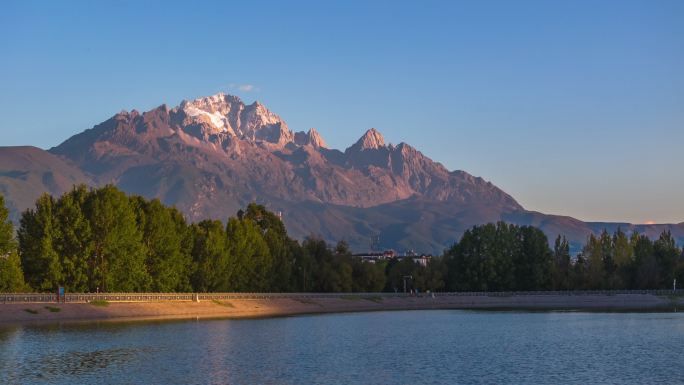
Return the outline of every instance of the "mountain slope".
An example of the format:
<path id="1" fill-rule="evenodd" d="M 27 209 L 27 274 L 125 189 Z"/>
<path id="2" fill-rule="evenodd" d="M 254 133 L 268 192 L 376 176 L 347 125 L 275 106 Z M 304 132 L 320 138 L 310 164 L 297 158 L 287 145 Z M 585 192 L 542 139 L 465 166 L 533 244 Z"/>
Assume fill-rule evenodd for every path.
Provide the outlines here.
<path id="1" fill-rule="evenodd" d="M 7 175 L 0 178 L 0 186 L 12 204 L 14 218 L 43 191 L 59 194 L 75 183 L 98 185 L 113 183 L 129 193 L 160 198 L 164 203 L 177 206 L 193 221 L 209 218 L 225 219 L 250 202 L 256 201 L 282 214 L 289 231 L 297 238 L 316 233 L 331 241 L 345 239 L 357 250 L 367 249 L 370 236 L 380 235 L 381 246 L 438 253 L 459 238 L 462 231 L 473 225 L 499 220 L 539 226 L 551 237 L 565 233 L 575 245 L 581 244 L 589 233 L 597 231 L 601 224 L 588 224 L 569 217 L 551 216 L 525 210 L 509 195 L 491 183 L 462 171 L 450 171 L 406 143 L 387 144 L 378 130 L 370 129 L 354 144 L 344 151 L 329 149 L 317 131 L 293 132 L 282 119 L 258 102 L 247 105 L 235 96 L 218 94 L 213 96 L 183 102 L 172 108 L 163 105 L 146 112 L 122 111 L 100 124 L 70 138 L 47 152 L 33 148 L 4 149 L 6 156 L 0 159 L 0 167 Z M 675 235 L 684 239 L 684 225 L 671 225 Z M 655 233 L 656 227 L 628 227 Z"/>
<path id="2" fill-rule="evenodd" d="M 6 203 L 10 210 L 11 219 L 16 223 L 19 219 L 20 212 L 31 206 L 40 195 L 45 192 L 55 195 L 60 195 L 71 189 L 73 185 L 82 183 L 92 185 L 93 183 L 92 177 L 82 171 L 70 161 L 35 147 L 23 146 L 19 147 L 0 147 L 0 192 L 7 198 Z"/>
<path id="3" fill-rule="evenodd" d="M 498 205 L 517 210 L 522 209 L 509 195 L 489 183 L 461 171 L 450 172 L 407 144 L 386 145 L 379 132 L 372 128 L 355 144 L 343 152 L 327 149 L 322 138 L 314 129 L 304 133 L 292 133 L 281 119 L 258 103 L 246 106 L 236 97 L 221 94 L 182 103 L 174 109 L 162 106 L 144 113 L 124 111 L 95 127 L 69 139 L 49 152 L 69 159 L 97 177 L 98 183 L 115 183 L 127 191 L 162 198 L 165 203 L 178 205 L 194 220 L 217 214 L 225 217 L 251 201 L 313 202 L 358 207 L 369 207 L 419 196 L 460 205 L 479 204 Z"/>

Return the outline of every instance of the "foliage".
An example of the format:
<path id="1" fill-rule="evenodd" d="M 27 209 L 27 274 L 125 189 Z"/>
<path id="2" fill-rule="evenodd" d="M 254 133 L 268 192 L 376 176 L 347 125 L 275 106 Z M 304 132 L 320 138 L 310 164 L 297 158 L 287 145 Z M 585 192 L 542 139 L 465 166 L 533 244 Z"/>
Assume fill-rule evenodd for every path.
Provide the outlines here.
<path id="1" fill-rule="evenodd" d="M 114 186 L 109 185 L 92 191 L 85 203 L 85 210 L 90 222 L 92 234 L 91 240 L 93 252 L 91 256 L 92 266 L 92 274 L 90 286 L 91 291 L 97 287 L 102 291 L 119 292 L 148 291 L 151 285 L 151 277 L 145 265 L 145 250 L 142 241 L 142 232 L 137 225 L 135 212 L 131 200 Z"/>
<path id="2" fill-rule="evenodd" d="M 148 201 L 140 197 L 134 197 L 133 201 L 137 217 L 138 227 L 142 233 L 142 241 L 145 252 L 145 265 L 151 278 L 151 291 L 164 292 L 187 291 L 191 289 L 189 276 L 189 272 L 192 265 L 191 255 L 183 247 L 183 242 L 188 231 L 188 227 L 181 214 L 174 208 L 165 207 L 159 200 L 155 199 Z"/>
<path id="3" fill-rule="evenodd" d="M 9 220 L 9 212 L 4 203 L 4 197 L 0 194 L 0 292 L 17 292 L 28 291 L 24 279 L 24 275 L 21 266 L 21 262 L 17 253 L 17 244 L 14 238 L 14 231 L 12 223 Z"/>
<path id="4" fill-rule="evenodd" d="M 269 274 L 273 265 L 269 248 L 258 224 L 249 218 L 238 219 L 232 217 L 228 222 L 226 230 L 226 246 L 230 255 L 229 272 L 230 284 L 227 291 L 240 291 L 259 292 L 268 291 L 270 287 L 270 279 Z"/>
<path id="5" fill-rule="evenodd" d="M 579 289 L 667 289 L 672 287 L 672 283 L 684 261 L 682 250 L 677 247 L 671 233 L 666 230 L 654 241 L 644 235 L 635 232 L 629 237 L 619 228 L 612 236 L 605 231 L 598 237 L 590 235 L 582 252 L 583 265 L 577 267 L 576 271 L 579 279 L 574 288 Z"/>
<path id="6" fill-rule="evenodd" d="M 460 241 L 445 253 L 447 268 L 447 289 L 457 291 L 464 291 L 468 290 L 481 291 L 541 290 L 550 288 L 553 262 L 553 254 L 549 248 L 547 238 L 540 230 L 530 226 L 518 226 L 499 222 L 499 223 L 476 226 L 466 231 Z"/>
<path id="7" fill-rule="evenodd" d="M 503 291 L 601 289 L 651 289 L 670 288 L 675 277 L 684 286 L 684 254 L 667 230 L 656 241 L 638 233 L 628 234 L 619 229 L 612 235 L 605 231 L 597 236 L 590 235 L 581 253 L 573 258 L 566 238 L 558 235 L 551 248 L 544 233 L 531 226 L 518 226 L 502 222 L 471 227 L 449 250 L 422 266 L 411 258 L 379 260 L 372 263 L 353 256 L 347 243 L 341 240 L 334 247 L 317 237 L 309 237 L 301 243 L 289 237 L 280 217 L 259 204 L 251 204 L 224 222 L 212 220 L 189 224 L 177 208 L 165 206 L 160 200 L 127 195 L 110 185 L 93 190 L 79 185 L 57 199 L 44 193 L 21 218 L 16 240 L 3 199 L 0 195 L 0 291 L 53 291 L 60 285 L 73 292 L 153 291 L 158 292 L 241 292 L 290 291 L 339 292 L 460 291 Z"/>
<path id="8" fill-rule="evenodd" d="M 630 237 L 619 228 L 611 235 L 605 230 L 597 236 L 590 235 L 581 253 L 573 259 L 569 252 L 569 245 L 565 237 L 558 236 L 551 251 L 542 232 L 530 226 L 518 226 L 499 223 L 476 226 L 465 232 L 461 240 L 445 253 L 448 270 L 446 274 L 448 289 L 458 291 L 571 290 L 664 289 L 672 288 L 673 279 L 684 280 L 684 253 L 677 247 L 670 231 L 665 231 L 654 241 L 645 236 L 634 232 Z"/>
<path id="9" fill-rule="evenodd" d="M 19 246 L 19 251 L 22 267 L 28 284 L 33 288 L 39 291 L 50 291 L 55 289 L 62 280 L 62 272 L 59 259 L 59 255 L 55 249 L 54 244 L 55 240 L 59 238 L 55 221 L 57 215 L 53 212 L 56 201 L 50 196 L 44 193 L 37 201 L 35 209 L 29 209 L 22 215 L 18 232 Z"/>
<path id="10" fill-rule="evenodd" d="M 105 307 L 109 306 L 109 301 L 96 299 L 89 302 L 89 304 L 94 306 L 101 307 Z"/>
<path id="11" fill-rule="evenodd" d="M 226 245 L 226 237 L 223 225 L 220 221 L 214 221 L 207 220 L 191 225 L 190 231 L 192 235 L 193 245 L 191 252 L 193 263 L 191 279 L 191 284 L 195 291 L 203 292 L 226 291 L 230 288 L 230 281 L 229 281 L 231 269 L 230 262 Z"/>

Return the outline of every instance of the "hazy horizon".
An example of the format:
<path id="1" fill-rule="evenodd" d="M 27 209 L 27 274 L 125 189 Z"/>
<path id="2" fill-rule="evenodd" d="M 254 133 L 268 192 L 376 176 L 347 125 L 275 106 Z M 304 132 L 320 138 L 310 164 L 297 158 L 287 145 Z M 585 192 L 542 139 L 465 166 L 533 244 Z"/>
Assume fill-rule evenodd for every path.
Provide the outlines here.
<path id="1" fill-rule="evenodd" d="M 373 126 L 391 143 L 407 142 L 451 170 L 459 169 L 484 178 L 508 192 L 527 209 L 592 221 L 683 223 L 684 170 L 684 38 L 684 3 L 673 1 L 651 2 L 643 1 L 563 4 L 538 2 L 438 3 L 387 2 L 320 4 L 314 2 L 243 4 L 206 3 L 195 5 L 180 2 L 58 3 L 9 1 L 0 17 L 0 47 L 7 57 L 0 65 L 0 128 L 4 132 L 2 146 L 27 145 L 49 148 L 125 109 L 147 110 L 164 103 L 174 107 L 182 100 L 224 92 L 241 96 L 248 104 L 257 99 L 283 118 L 295 132 L 315 126 L 331 148 L 345 149 Z"/>

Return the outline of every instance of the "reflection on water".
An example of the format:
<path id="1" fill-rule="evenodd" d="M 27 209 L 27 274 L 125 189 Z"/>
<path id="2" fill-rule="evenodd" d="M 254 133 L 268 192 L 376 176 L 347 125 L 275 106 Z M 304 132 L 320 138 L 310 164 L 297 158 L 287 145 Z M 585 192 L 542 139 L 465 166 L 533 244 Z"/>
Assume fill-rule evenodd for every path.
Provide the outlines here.
<path id="1" fill-rule="evenodd" d="M 64 325 L 0 328 L 0 383 L 91 384 L 127 383 L 183 384 L 192 383 L 225 384 L 276 384 L 331 383 L 347 384 L 442 383 L 675 383 L 683 381 L 681 358 L 684 347 L 684 313 L 570 313 L 445 311 L 357 313 L 254 320 L 228 320 L 82 325 Z"/>
<path id="2" fill-rule="evenodd" d="M 43 378 L 49 380 L 64 377 L 86 375 L 97 370 L 122 365 L 136 358 L 136 354 L 139 350 L 119 348 L 86 352 L 80 352 L 76 351 L 35 358 L 29 358 L 23 363 L 20 378 L 30 380 L 34 377 Z"/>

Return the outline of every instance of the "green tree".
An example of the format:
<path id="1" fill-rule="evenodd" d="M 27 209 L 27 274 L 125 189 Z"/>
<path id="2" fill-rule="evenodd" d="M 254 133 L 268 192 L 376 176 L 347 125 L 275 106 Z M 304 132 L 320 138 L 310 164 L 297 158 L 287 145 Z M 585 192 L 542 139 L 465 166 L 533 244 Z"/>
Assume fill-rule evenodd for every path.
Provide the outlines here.
<path id="1" fill-rule="evenodd" d="M 351 258 L 348 256 L 337 256 L 328 247 L 325 241 L 321 239 L 313 237 L 309 237 L 301 244 L 305 254 L 311 257 L 311 265 L 314 269 L 312 276 L 312 290 L 323 292 L 349 292 L 353 290 L 353 270 Z"/>
<path id="2" fill-rule="evenodd" d="M 0 292 L 26 292 L 30 290 L 25 283 L 20 259 L 16 251 L 12 251 L 7 254 L 0 255 Z"/>
<path id="3" fill-rule="evenodd" d="M 4 196 L 0 193 L 0 255 L 6 255 L 15 250 L 17 246 L 16 242 L 14 238 L 14 228 L 12 223 L 9 219 L 9 211 L 5 205 Z"/>
<path id="4" fill-rule="evenodd" d="M 357 292 L 377 292 L 382 291 L 385 286 L 386 280 L 384 267 L 381 262 L 375 263 L 363 261 L 359 258 L 352 258 L 348 255 L 345 257 L 344 254 L 336 254 L 337 257 L 342 256 L 346 258 L 350 261 L 352 269 L 352 291 Z M 341 250 L 337 247 L 336 248 L 336 252 Z M 339 242 L 337 246 L 340 246 Z"/>
<path id="5" fill-rule="evenodd" d="M 617 268 L 614 252 L 615 254 L 613 239 L 610 235 L 607 230 L 604 229 L 599 238 L 601 258 L 604 266 L 604 274 L 602 288 L 611 290 L 616 288 L 617 284 L 616 274 Z"/>
<path id="6" fill-rule="evenodd" d="M 553 268 L 552 272 L 553 290 L 569 290 L 572 286 L 572 274 L 571 258 L 569 248 L 569 244 L 565 236 L 558 235 L 554 243 L 553 258 Z"/>
<path id="7" fill-rule="evenodd" d="M 100 291 L 113 292 L 132 292 L 149 290 L 151 282 L 145 263 L 146 258 L 145 251 L 142 241 L 142 233 L 138 230 L 135 213 L 128 197 L 114 186 L 110 185 L 92 191 L 85 205 L 85 211 L 90 222 L 93 244 L 93 253 L 90 260 L 91 277 L 90 290 L 99 287 Z"/>
<path id="8" fill-rule="evenodd" d="M 511 229 L 516 235 L 516 239 L 520 246 L 515 248 L 521 250 L 515 264 L 516 276 L 515 290 L 545 290 L 550 288 L 551 280 L 552 255 L 546 235 L 540 230 L 531 226 L 525 226 L 519 227 L 515 226 Z"/>
<path id="9" fill-rule="evenodd" d="M 166 292 L 187 291 L 191 289 L 189 277 L 192 260 L 190 254 L 185 252 L 182 244 L 187 230 L 185 222 L 174 208 L 165 207 L 157 198 L 149 201 L 141 197 L 133 197 L 132 203 L 136 210 L 139 227 L 142 231 L 142 240 L 146 254 L 145 265 L 151 277 L 151 289 L 156 292 Z"/>
<path id="10" fill-rule="evenodd" d="M 612 238 L 613 246 L 613 250 L 616 273 L 613 288 L 618 289 L 625 289 L 631 287 L 634 268 L 634 253 L 631 241 L 623 231 L 619 227 Z"/>
<path id="11" fill-rule="evenodd" d="M 387 266 L 387 279 L 386 290 L 392 292 L 404 292 L 404 282 L 407 284 L 405 288 L 407 292 L 416 288 L 416 272 L 417 266 L 411 258 L 404 258 L 400 260 L 395 259 L 391 260 Z"/>
<path id="12" fill-rule="evenodd" d="M 579 253 L 577 257 L 572 266 L 572 289 L 577 290 L 587 289 L 589 286 L 588 267 L 587 258 L 583 253 Z"/>
<path id="13" fill-rule="evenodd" d="M 268 246 L 262 235 L 261 229 L 253 220 L 246 218 L 240 220 L 232 217 L 228 222 L 226 230 L 227 238 L 227 247 L 231 258 L 230 269 L 230 279 L 236 291 L 268 291 L 271 285 L 269 274 L 272 270 L 273 263 Z"/>
<path id="14" fill-rule="evenodd" d="M 317 263 L 315 257 L 309 251 L 307 243 L 311 240 L 307 238 L 302 246 L 296 243 L 294 248 L 293 246 L 294 258 L 294 263 L 293 272 L 291 280 L 294 290 L 302 292 L 308 292 L 316 290 L 316 278 L 315 274 L 318 269 Z"/>
<path id="15" fill-rule="evenodd" d="M 654 253 L 653 242 L 647 236 L 634 233 L 631 240 L 633 246 L 635 262 L 634 284 L 633 288 L 644 289 L 652 289 L 657 288 L 660 281 L 660 271 L 657 260 Z"/>
<path id="16" fill-rule="evenodd" d="M 492 238 L 483 234 L 488 232 L 491 233 L 496 230 L 492 224 L 481 226 L 476 226 L 465 231 L 459 242 L 455 243 L 445 254 L 445 258 L 448 268 L 448 272 L 447 288 L 451 291 L 474 291 L 487 290 L 487 284 L 489 280 L 489 261 L 487 260 L 486 239 Z M 393 285 L 396 289 L 396 282 L 392 279 L 388 279 Z"/>
<path id="17" fill-rule="evenodd" d="M 68 291 L 77 292 L 86 292 L 89 288 L 88 263 L 93 251 L 93 247 L 90 224 L 83 211 L 84 206 L 89 194 L 87 188 L 83 185 L 78 185 L 55 202 L 54 219 L 55 224 L 58 229 L 56 238 L 54 242 L 54 248 L 59 257 L 63 275 L 62 283 Z"/>
<path id="18" fill-rule="evenodd" d="M 678 289 L 681 289 L 684 285 L 684 246 L 680 251 L 680 255 L 677 264 L 675 268 L 674 277 L 676 280 L 677 284 L 676 284 Z"/>
<path id="19" fill-rule="evenodd" d="M 193 260 L 193 265 L 191 279 L 192 286 L 195 291 L 203 292 L 222 291 L 220 292 L 230 291 L 232 287 L 230 280 L 230 259 L 227 247 L 225 230 L 223 224 L 219 221 L 205 220 L 190 226 L 190 230 L 192 242 L 192 249 L 191 253 Z"/>
<path id="20" fill-rule="evenodd" d="M 427 266 L 423 266 L 416 263 L 412 275 L 414 278 L 414 283 L 415 287 L 423 292 L 429 291 L 433 292 L 442 290 L 445 284 L 444 279 L 446 272 L 446 265 L 441 257 L 435 257 L 428 262 Z"/>
<path id="21" fill-rule="evenodd" d="M 600 239 L 592 234 L 590 234 L 588 238 L 587 243 L 584 247 L 582 253 L 585 257 L 587 268 L 587 289 L 604 289 L 605 267 Z"/>
<path id="22" fill-rule="evenodd" d="M 660 235 L 658 239 L 653 243 L 654 252 L 657 263 L 659 267 L 659 272 L 660 282 L 658 282 L 657 288 L 670 288 L 672 285 L 679 256 L 680 256 L 680 251 L 677 247 L 674 238 L 669 230 L 665 230 Z"/>
<path id="23" fill-rule="evenodd" d="M 268 211 L 264 206 L 253 203 L 252 202 L 238 219 L 247 219 L 252 221 L 258 225 L 262 232 L 262 236 L 268 247 L 271 258 L 271 269 L 268 273 L 270 290 L 279 292 L 292 290 L 294 286 L 293 276 L 295 265 L 295 255 L 297 246 L 296 242 L 289 238 L 285 226 L 279 217 L 273 213 Z"/>
<path id="24" fill-rule="evenodd" d="M 23 269 L 29 285 L 34 289 L 40 291 L 53 291 L 64 282 L 61 262 L 54 243 L 60 238 L 58 226 L 55 222 L 55 201 L 49 194 L 43 194 L 36 202 L 35 209 L 29 209 L 22 214 L 18 233 L 19 243 L 19 252 Z"/>
<path id="25" fill-rule="evenodd" d="M 9 210 L 5 207 L 4 197 L 0 194 L 0 292 L 16 292 L 27 291 L 21 266 L 21 262 L 17 253 L 17 244 L 14 238 L 14 231 L 13 226 L 9 218 Z"/>
<path id="26" fill-rule="evenodd" d="M 449 290 L 462 291 L 472 290 L 477 291 L 538 290 L 547 289 L 551 283 L 552 254 L 549 248 L 546 236 L 535 227 L 510 225 L 499 221 L 499 223 L 476 226 L 466 231 L 459 242 L 444 254 L 448 272 L 446 285 Z"/>

